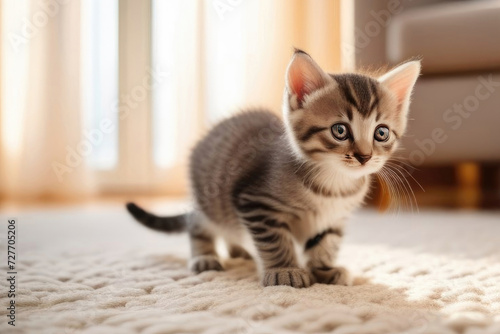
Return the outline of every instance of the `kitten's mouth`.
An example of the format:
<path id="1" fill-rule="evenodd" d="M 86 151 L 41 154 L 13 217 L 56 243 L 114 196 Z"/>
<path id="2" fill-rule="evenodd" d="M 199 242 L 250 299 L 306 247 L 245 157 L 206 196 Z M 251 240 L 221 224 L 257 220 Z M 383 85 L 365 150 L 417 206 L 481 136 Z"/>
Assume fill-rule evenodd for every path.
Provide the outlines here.
<path id="1" fill-rule="evenodd" d="M 367 163 L 363 164 L 362 164 L 347 160 L 344 160 L 345 163 L 348 167 L 353 168 L 362 168 L 367 166 L 368 165 Z"/>

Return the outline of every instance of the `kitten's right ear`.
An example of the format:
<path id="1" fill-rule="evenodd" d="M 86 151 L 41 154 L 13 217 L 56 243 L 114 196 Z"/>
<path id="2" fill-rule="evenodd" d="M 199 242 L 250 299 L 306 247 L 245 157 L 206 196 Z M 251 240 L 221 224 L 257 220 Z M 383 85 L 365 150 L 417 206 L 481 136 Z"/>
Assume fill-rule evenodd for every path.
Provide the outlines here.
<path id="1" fill-rule="evenodd" d="M 287 88 L 289 93 L 295 94 L 300 102 L 303 102 L 305 96 L 310 94 L 318 89 L 323 87 L 327 83 L 326 74 L 306 52 L 297 49 L 294 54 L 290 63 L 287 68 L 286 81 Z"/>

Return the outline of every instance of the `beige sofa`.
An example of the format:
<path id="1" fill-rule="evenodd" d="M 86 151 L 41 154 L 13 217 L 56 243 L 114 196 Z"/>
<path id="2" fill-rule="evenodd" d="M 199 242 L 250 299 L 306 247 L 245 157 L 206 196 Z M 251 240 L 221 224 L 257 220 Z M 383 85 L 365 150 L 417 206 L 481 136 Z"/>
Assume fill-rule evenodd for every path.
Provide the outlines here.
<path id="1" fill-rule="evenodd" d="M 356 0 L 348 5 L 353 18 L 352 23 L 343 24 L 343 29 L 353 29 L 354 36 L 345 35 L 344 43 L 350 39 L 355 47 L 353 54 L 343 55 L 350 58 L 345 62 L 357 68 L 398 63 L 414 57 L 422 57 L 423 74 L 416 85 L 411 110 L 409 127 L 401 155 L 408 158 L 413 165 L 438 165 L 471 161 L 484 162 L 492 161 L 500 162 L 500 0 L 458 1 L 428 0 Z"/>

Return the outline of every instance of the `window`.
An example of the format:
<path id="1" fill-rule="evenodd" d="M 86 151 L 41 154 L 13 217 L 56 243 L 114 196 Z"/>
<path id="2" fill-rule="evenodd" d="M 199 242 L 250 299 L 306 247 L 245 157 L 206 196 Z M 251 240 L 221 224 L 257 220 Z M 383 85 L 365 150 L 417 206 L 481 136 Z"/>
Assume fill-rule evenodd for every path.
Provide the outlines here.
<path id="1" fill-rule="evenodd" d="M 167 81 L 157 86 L 152 95 L 153 119 L 153 145 L 154 163 L 161 168 L 172 166 L 175 161 L 177 153 L 176 139 L 178 136 L 178 117 L 179 113 L 175 101 L 175 96 L 182 93 L 177 90 L 177 86 L 173 84 L 172 76 Z M 184 36 L 176 33 L 176 26 L 179 26 L 179 22 L 182 18 L 179 14 L 181 4 L 179 0 L 170 1 L 152 0 L 152 60 L 153 68 L 169 70 L 171 76 L 175 70 L 176 55 L 172 50 Z"/>
<path id="2" fill-rule="evenodd" d="M 85 117 L 84 121 L 86 130 L 98 129 L 102 120 L 109 119 L 113 124 L 117 124 L 118 116 L 115 106 L 118 96 L 118 0 L 87 0 L 81 2 L 82 17 L 81 28 L 82 52 L 81 70 L 82 104 Z M 116 167 L 118 160 L 118 132 L 115 127 L 114 131 L 102 135 L 89 159 L 89 163 L 93 168 L 109 170 Z"/>
<path id="3" fill-rule="evenodd" d="M 115 131 L 106 135 L 101 145 L 97 146 L 90 161 L 91 167 L 98 171 L 99 183 L 103 192 L 144 191 L 150 193 L 182 193 L 186 190 L 185 163 L 189 148 L 199 131 L 198 121 L 194 115 L 198 112 L 200 100 L 197 87 L 192 87 L 199 74 L 198 47 L 198 1 L 172 0 L 167 1 L 149 0 L 119 1 L 115 0 L 91 0 L 82 2 L 82 91 L 86 128 L 95 129 L 104 118 L 113 121 Z M 179 132 L 180 128 L 190 130 Z"/>

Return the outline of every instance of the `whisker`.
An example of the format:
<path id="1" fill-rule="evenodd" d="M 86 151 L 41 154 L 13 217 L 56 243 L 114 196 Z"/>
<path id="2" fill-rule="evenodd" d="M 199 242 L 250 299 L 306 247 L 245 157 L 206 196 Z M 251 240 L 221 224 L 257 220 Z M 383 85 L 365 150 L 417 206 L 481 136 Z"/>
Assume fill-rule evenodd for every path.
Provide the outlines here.
<path id="1" fill-rule="evenodd" d="M 382 191 L 382 195 L 388 194 L 387 195 L 389 199 L 389 204 L 387 208 L 385 208 L 385 210 L 390 209 L 392 204 L 391 193 L 388 183 L 384 176 L 382 172 L 381 171 L 377 173 L 376 174 L 376 175 L 378 179 L 381 186 Z M 379 208 L 380 208 L 382 204 L 381 202 Z"/>
<path id="2" fill-rule="evenodd" d="M 385 171 L 391 178 L 391 180 L 394 184 L 398 194 L 397 200 L 399 201 L 398 203 L 400 204 L 400 208 L 406 206 L 407 209 L 408 207 L 408 201 L 406 195 L 405 189 L 400 182 L 400 181 L 394 173 L 389 167 L 390 166 L 385 166 L 386 170 Z"/>
<path id="3" fill-rule="evenodd" d="M 411 173 L 402 166 L 397 164 L 397 163 L 392 162 L 391 163 L 390 158 L 389 161 L 386 163 L 389 164 L 392 166 L 396 167 L 401 170 L 407 173 L 407 175 L 411 177 L 414 182 L 425 192 L 425 190 L 421 184 L 415 179 Z"/>
<path id="4" fill-rule="evenodd" d="M 400 163 L 413 170 L 421 171 L 420 170 L 420 169 L 410 164 L 400 160 L 402 159 L 406 159 L 402 157 L 392 157 L 387 160 L 388 161 L 390 161 Z"/>
<path id="5" fill-rule="evenodd" d="M 410 184 L 400 169 L 394 168 L 393 170 L 390 168 L 391 164 L 390 164 L 386 167 L 394 173 L 395 178 L 399 180 L 400 183 L 401 181 L 402 186 L 405 190 L 405 191 L 408 196 L 408 200 L 410 203 L 413 212 L 413 207 L 414 205 L 418 213 L 419 211 L 418 204 L 413 189 L 412 189 Z M 395 166 L 398 167 L 400 166 Z"/>
<path id="6" fill-rule="evenodd" d="M 397 185 L 401 192 L 401 197 L 404 201 L 404 205 L 406 205 L 406 209 L 411 209 L 413 212 L 413 204 L 409 197 L 408 191 L 405 184 L 402 182 L 398 174 L 388 166 L 386 166 L 387 168 L 387 172 L 393 176 L 393 179 Z"/>
<path id="7" fill-rule="evenodd" d="M 395 213 L 397 217 L 399 215 L 400 207 L 398 197 L 399 197 L 399 193 L 397 189 L 396 189 L 392 180 L 390 176 L 383 167 L 379 172 L 380 175 L 388 192 L 390 202 L 389 203 L 389 209 L 392 209 Z"/>

